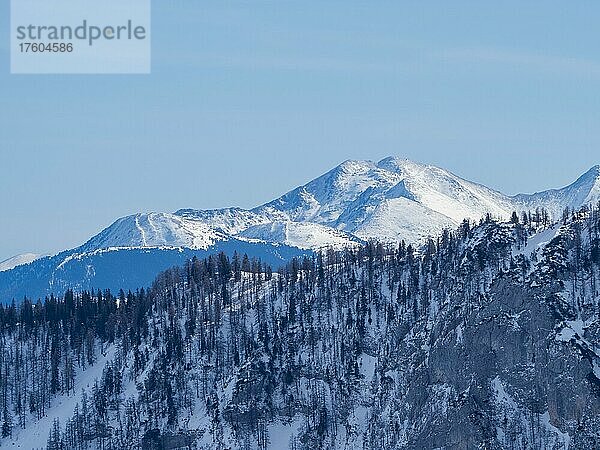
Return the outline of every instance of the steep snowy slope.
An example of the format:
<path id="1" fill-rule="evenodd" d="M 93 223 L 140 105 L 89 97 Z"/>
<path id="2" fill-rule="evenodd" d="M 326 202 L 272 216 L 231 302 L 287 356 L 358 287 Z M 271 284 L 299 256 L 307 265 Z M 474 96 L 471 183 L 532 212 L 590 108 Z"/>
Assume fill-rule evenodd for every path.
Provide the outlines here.
<path id="1" fill-rule="evenodd" d="M 383 200 L 365 219 L 362 223 L 353 230 L 354 234 L 366 240 L 375 237 L 382 240 L 403 241 L 410 243 L 421 242 L 429 236 L 435 236 L 445 229 L 454 229 L 457 225 L 452 219 L 409 199 L 402 197 Z"/>
<path id="2" fill-rule="evenodd" d="M 85 252 L 114 247 L 184 247 L 192 249 L 206 249 L 217 241 L 225 240 L 229 237 L 200 221 L 188 219 L 171 214 L 159 213 L 149 213 L 129 216 L 119 219 L 99 234 L 88 241 L 80 250 Z"/>
<path id="3" fill-rule="evenodd" d="M 377 166 L 399 175 L 403 181 L 402 190 L 396 192 L 392 191 L 387 193 L 387 198 L 407 197 L 430 209 L 450 218 L 456 222 L 460 222 L 465 218 L 477 219 L 488 213 L 498 217 L 508 217 L 513 209 L 512 203 L 505 195 L 481 185 L 467 181 L 445 170 L 429 165 L 418 164 L 408 160 L 390 157 L 379 162 Z"/>

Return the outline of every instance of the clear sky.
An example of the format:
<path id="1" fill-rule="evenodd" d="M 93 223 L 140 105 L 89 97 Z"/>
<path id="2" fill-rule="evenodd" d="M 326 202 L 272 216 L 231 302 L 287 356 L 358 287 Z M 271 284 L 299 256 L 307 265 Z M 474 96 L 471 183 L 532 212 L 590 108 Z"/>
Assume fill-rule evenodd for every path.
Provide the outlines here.
<path id="1" fill-rule="evenodd" d="M 346 159 L 380 159 L 391 154 L 441 166 L 467 178 L 508 193 L 527 192 L 566 185 L 600 160 L 600 2 L 524 1 L 321 1 L 153 1 L 153 73 L 148 76 L 13 76 L 9 74 L 9 1 L 0 0 L 0 260 L 22 252 L 53 252 L 78 245 L 120 216 L 141 211 L 173 211 L 179 208 L 250 207 L 267 201 L 319 175 Z"/>

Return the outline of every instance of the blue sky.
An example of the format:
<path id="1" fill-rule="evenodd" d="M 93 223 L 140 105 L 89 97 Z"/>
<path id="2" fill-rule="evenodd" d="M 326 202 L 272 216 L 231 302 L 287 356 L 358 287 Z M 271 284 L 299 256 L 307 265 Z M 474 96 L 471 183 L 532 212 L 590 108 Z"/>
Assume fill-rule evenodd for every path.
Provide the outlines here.
<path id="1" fill-rule="evenodd" d="M 508 193 L 527 192 L 566 185 L 594 164 L 600 163 L 600 41 L 600 2 L 506 1 L 501 4 L 475 1 L 398 2 L 394 1 L 210 1 L 153 2 L 153 73 L 148 76 L 14 76 L 9 74 L 8 36 L 9 1 L 0 1 L 0 259 L 24 252 L 52 252 L 78 245 L 122 215 L 143 211 L 171 211 L 185 207 L 255 206 L 317 176 L 346 159 L 380 159 L 391 154 L 441 166 L 465 177 Z"/>

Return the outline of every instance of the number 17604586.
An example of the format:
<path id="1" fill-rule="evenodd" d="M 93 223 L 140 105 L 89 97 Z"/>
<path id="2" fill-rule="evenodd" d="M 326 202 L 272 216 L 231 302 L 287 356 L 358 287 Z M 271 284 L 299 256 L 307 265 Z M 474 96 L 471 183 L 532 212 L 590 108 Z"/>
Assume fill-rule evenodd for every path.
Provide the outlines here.
<path id="1" fill-rule="evenodd" d="M 19 44 L 21 53 L 69 53 L 73 52 L 73 43 L 32 43 L 26 42 Z"/>

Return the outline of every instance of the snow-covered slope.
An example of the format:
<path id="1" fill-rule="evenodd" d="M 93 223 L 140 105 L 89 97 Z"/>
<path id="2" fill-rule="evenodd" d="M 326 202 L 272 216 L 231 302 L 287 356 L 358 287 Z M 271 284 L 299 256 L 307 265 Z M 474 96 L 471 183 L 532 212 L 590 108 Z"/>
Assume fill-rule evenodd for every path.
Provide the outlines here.
<path id="1" fill-rule="evenodd" d="M 400 181 L 400 177 L 396 174 L 380 168 L 370 161 L 347 161 L 332 170 L 303 186 L 297 188 L 275 200 L 255 209 L 255 212 L 274 217 L 283 217 L 296 221 L 308 221 L 331 226 L 337 226 L 339 217 L 343 212 L 358 206 L 356 202 L 363 203 L 372 195 L 386 191 Z"/>
<path id="2" fill-rule="evenodd" d="M 347 233 L 323 225 L 307 222 L 277 221 L 253 226 L 248 228 L 238 235 L 240 237 L 254 239 L 266 242 L 277 243 L 281 243 L 303 249 L 316 249 L 331 246 L 336 248 L 357 245 L 363 241 Z"/>
<path id="3" fill-rule="evenodd" d="M 0 272 L 9 270 L 20 265 L 28 264 L 42 256 L 38 254 L 28 253 L 24 253 L 26 254 L 17 255 L 0 262 Z"/>
<path id="4" fill-rule="evenodd" d="M 231 235 L 235 235 L 243 231 L 252 226 L 268 223 L 270 219 L 264 215 L 259 214 L 255 212 L 246 210 L 239 208 L 223 208 L 225 209 L 206 210 L 181 209 L 174 214 L 183 218 L 202 222 L 208 224 L 220 232 Z"/>
<path id="5" fill-rule="evenodd" d="M 457 222 L 461 221 L 465 218 L 479 218 L 489 213 L 495 216 L 508 216 L 512 211 L 513 207 L 510 200 L 500 193 L 482 185 L 470 182 L 459 177 L 446 170 L 429 165 L 418 164 L 408 160 L 389 157 L 379 162 L 378 166 L 391 172 L 398 174 L 402 181 L 398 189 L 388 191 L 387 198 L 406 197 Z"/>
<path id="6" fill-rule="evenodd" d="M 217 241 L 227 240 L 228 236 L 215 230 L 207 224 L 201 221 L 187 219 L 172 214 L 158 213 L 148 213 L 129 216 L 119 219 L 106 229 L 83 245 L 81 250 L 85 252 L 114 247 L 183 247 L 193 249 L 206 249 Z"/>
<path id="7" fill-rule="evenodd" d="M 354 230 L 354 234 L 366 240 L 375 237 L 385 240 L 400 241 L 411 243 L 419 243 L 429 236 L 437 236 L 444 228 L 453 229 L 457 225 L 452 219 L 424 206 L 419 203 L 403 197 L 384 199 Z"/>

